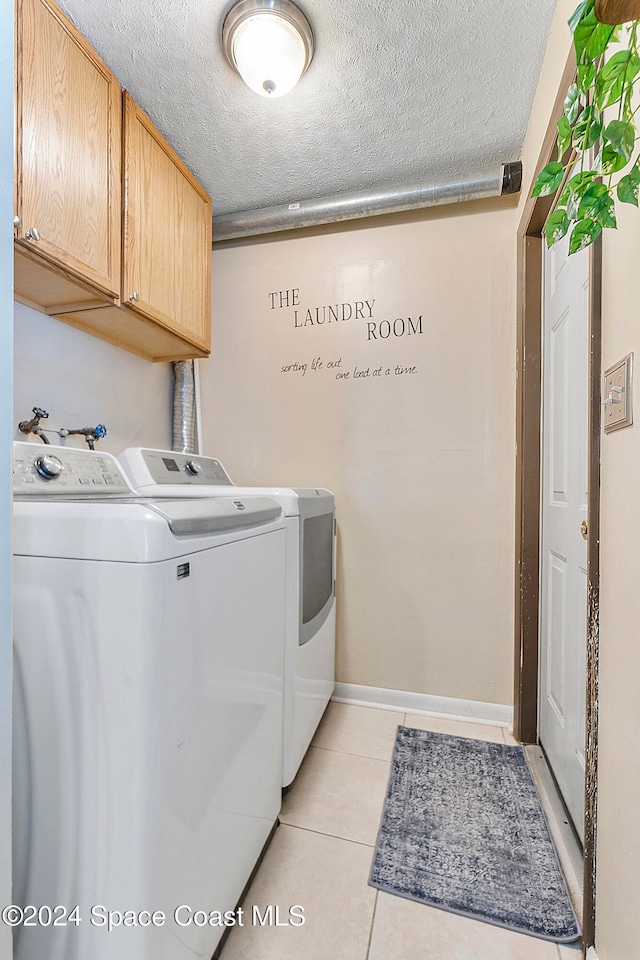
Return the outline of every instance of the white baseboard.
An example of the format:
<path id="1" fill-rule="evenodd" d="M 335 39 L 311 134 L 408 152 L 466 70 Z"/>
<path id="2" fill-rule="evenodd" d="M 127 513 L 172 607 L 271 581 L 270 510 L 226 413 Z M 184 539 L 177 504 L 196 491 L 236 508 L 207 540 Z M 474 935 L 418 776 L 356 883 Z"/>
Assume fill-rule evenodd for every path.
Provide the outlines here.
<path id="1" fill-rule="evenodd" d="M 497 704 L 436 696 L 412 692 L 344 683 L 336 683 L 332 700 L 339 702 L 372 707 L 393 711 L 398 711 L 506 727 L 511 727 L 513 720 L 513 708 L 508 705 Z"/>

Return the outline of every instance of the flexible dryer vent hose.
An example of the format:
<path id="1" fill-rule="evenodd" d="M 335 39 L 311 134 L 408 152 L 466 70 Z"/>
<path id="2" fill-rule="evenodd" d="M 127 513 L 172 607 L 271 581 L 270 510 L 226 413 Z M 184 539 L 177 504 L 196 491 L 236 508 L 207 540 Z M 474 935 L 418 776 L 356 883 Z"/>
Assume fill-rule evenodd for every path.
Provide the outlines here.
<path id="1" fill-rule="evenodd" d="M 175 380 L 174 384 L 172 449 L 177 452 L 186 453 L 196 453 L 196 412 L 194 367 L 192 359 L 173 362 Z"/>

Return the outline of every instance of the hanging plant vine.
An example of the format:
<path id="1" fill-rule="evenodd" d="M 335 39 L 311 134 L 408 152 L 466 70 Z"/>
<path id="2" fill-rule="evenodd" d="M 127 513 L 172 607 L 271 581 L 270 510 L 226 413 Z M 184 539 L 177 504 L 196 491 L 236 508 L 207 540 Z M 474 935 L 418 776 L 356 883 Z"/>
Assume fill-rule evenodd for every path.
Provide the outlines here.
<path id="1" fill-rule="evenodd" d="M 634 152 L 638 134 L 635 117 L 639 107 L 632 107 L 634 87 L 640 71 L 640 56 L 638 50 L 638 33 L 640 21 L 634 19 L 625 30 L 600 22 L 594 12 L 595 0 L 582 0 L 569 21 L 573 36 L 577 65 L 577 81 L 570 86 L 564 104 L 564 112 L 558 123 L 557 159 L 544 167 L 535 181 L 531 196 L 553 195 L 562 184 L 567 170 L 572 172 L 545 227 L 545 237 L 549 247 L 570 231 L 569 254 L 574 253 L 590 245 L 605 228 L 616 228 L 615 201 L 637 205 L 640 185 L 639 156 Z M 618 115 L 605 122 L 604 111 L 612 108 Z M 594 147 L 598 152 L 590 165 L 586 157 Z M 611 44 L 621 44 L 621 49 L 609 56 Z"/>

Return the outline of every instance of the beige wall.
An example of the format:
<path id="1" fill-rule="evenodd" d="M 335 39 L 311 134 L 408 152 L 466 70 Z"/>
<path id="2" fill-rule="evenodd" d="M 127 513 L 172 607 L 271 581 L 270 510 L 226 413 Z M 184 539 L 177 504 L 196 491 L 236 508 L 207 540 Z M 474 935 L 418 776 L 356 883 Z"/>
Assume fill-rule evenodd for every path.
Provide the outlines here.
<path id="1" fill-rule="evenodd" d="M 220 457 L 237 483 L 327 486 L 336 493 L 339 529 L 339 610 L 337 679 L 344 682 L 503 704 L 512 702 L 512 621 L 514 382 L 514 257 L 515 203 L 502 200 L 440 208 L 406 222 L 373 221 L 333 232 L 213 250 L 213 357 L 200 363 L 205 452 Z M 359 318 L 298 326 L 316 306 L 363 303 Z M 419 329 L 423 331 L 381 339 L 379 324 L 402 317 L 395 330 Z M 281 308 L 268 294 L 296 288 L 299 305 Z M 306 373 L 282 367 L 307 364 Z M 414 372 L 397 374 L 396 367 L 413 368 Z M 310 369 L 315 357 L 323 366 Z"/>
<path id="2" fill-rule="evenodd" d="M 640 954 L 640 918 L 635 905 L 640 897 L 640 836 L 638 825 L 640 806 L 640 763 L 637 746 L 640 723 L 640 539 L 637 519 L 640 507 L 640 409 L 636 392 L 635 425 L 602 437 L 601 538 L 599 783 L 596 944 L 600 960 L 626 960 Z M 619 230 L 607 232 L 603 245 L 603 365 L 605 369 L 632 350 L 640 363 L 640 213 L 635 209 L 624 209 L 618 214 Z"/>
<path id="3" fill-rule="evenodd" d="M 640 768 L 637 749 L 637 734 L 640 727 L 640 542 L 637 519 L 640 484 L 640 433 L 637 425 L 602 437 L 599 762 L 599 793 L 597 834 L 596 947 L 599 960 L 630 960 L 640 954 L 640 922 L 636 906 L 640 896 L 640 835 L 638 831 Z M 640 359 L 640 214 L 636 209 L 624 208 L 619 211 L 619 231 L 606 231 L 603 240 L 603 365 L 604 369 L 631 351 Z M 532 176 L 570 46 L 566 21 L 575 7 L 575 0 L 560 0 L 523 154 L 526 183 Z"/>
<path id="4" fill-rule="evenodd" d="M 570 33 L 566 23 L 577 5 L 577 0 L 558 0 L 549 38 L 542 70 L 533 106 L 529 125 L 522 152 L 523 174 L 523 187 L 520 197 L 520 211 L 528 199 L 543 141 L 549 124 L 550 115 L 559 90 L 562 77 L 572 46 Z"/>

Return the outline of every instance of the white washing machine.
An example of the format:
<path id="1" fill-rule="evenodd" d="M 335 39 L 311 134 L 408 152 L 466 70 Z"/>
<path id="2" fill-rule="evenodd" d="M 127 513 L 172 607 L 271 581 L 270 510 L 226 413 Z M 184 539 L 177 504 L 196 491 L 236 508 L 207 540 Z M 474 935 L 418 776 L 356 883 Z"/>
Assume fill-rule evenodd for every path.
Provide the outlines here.
<path id="1" fill-rule="evenodd" d="M 14 648 L 15 652 L 14 781 L 14 900 L 20 906 L 44 907 L 33 926 L 16 927 L 15 960 L 209 960 L 224 930 L 219 913 L 233 911 L 277 819 L 281 802 L 282 661 L 283 657 L 285 528 L 280 504 L 265 497 L 152 501 L 135 497 L 114 457 L 101 453 L 16 442 L 14 453 Z"/>
<path id="2" fill-rule="evenodd" d="M 265 496 L 278 500 L 284 512 L 287 531 L 285 661 L 284 668 L 283 787 L 289 786 L 295 776 L 334 689 L 335 644 L 336 526 L 334 496 L 329 490 L 312 488 L 303 489 L 247 487 L 235 487 L 219 460 L 207 457 L 141 448 L 128 448 L 119 457 L 134 488 L 141 494 L 156 497 L 194 496 L 211 497 L 228 496 L 231 489 L 235 495 L 246 497 Z"/>

